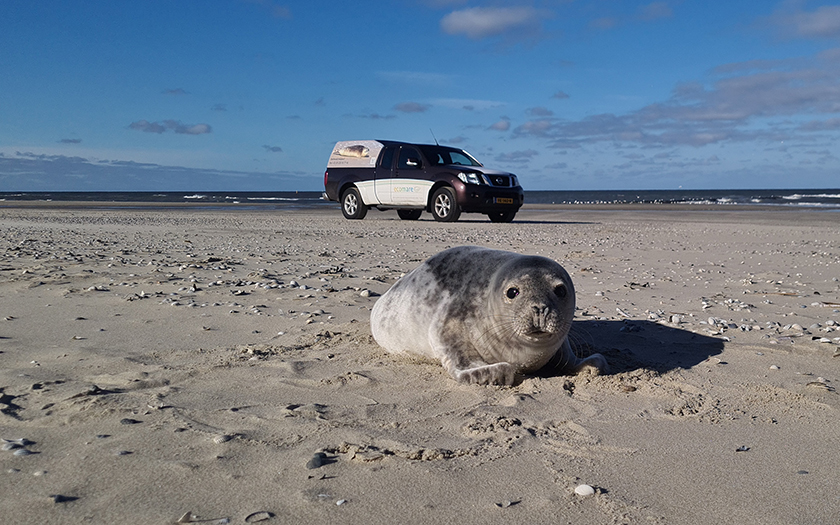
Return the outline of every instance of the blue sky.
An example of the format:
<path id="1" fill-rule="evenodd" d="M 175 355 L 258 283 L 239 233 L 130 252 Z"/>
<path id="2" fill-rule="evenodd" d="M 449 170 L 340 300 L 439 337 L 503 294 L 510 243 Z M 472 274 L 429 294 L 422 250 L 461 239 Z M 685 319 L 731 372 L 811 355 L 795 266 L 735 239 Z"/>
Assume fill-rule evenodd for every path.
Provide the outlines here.
<path id="1" fill-rule="evenodd" d="M 799 1 L 741 0 L 733 2 L 597 0 L 516 1 L 410 0 L 341 2 L 320 0 L 71 1 L 3 0 L 0 4 L 0 191 L 247 191 L 320 190 L 327 158 L 335 141 L 376 138 L 432 143 L 432 131 L 440 142 L 467 149 L 487 166 L 515 172 L 526 189 L 633 189 L 838 188 L 840 176 L 840 3 Z"/>

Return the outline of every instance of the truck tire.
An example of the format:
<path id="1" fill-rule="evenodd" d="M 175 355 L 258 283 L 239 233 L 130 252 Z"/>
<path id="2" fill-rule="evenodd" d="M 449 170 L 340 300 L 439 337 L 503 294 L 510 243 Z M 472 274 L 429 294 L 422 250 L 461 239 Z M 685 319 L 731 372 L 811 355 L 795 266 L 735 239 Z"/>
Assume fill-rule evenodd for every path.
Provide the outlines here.
<path id="1" fill-rule="evenodd" d="M 498 223 L 507 223 L 512 222 L 517 212 L 515 209 L 511 211 L 501 212 L 492 212 L 487 214 L 491 222 Z"/>
<path id="2" fill-rule="evenodd" d="M 405 220 L 415 220 L 419 219 L 422 213 L 422 210 L 414 209 L 398 209 L 397 213 L 400 219 Z"/>
<path id="3" fill-rule="evenodd" d="M 457 221 L 460 215 L 461 211 L 456 199 L 455 191 L 451 187 L 444 186 L 435 191 L 432 198 L 431 213 L 436 221 L 445 222 L 453 222 Z"/>
<path id="4" fill-rule="evenodd" d="M 342 194 L 341 201 L 342 212 L 345 218 L 353 220 L 362 219 L 364 218 L 367 212 L 368 208 L 363 202 L 358 191 L 355 187 L 351 187 Z"/>

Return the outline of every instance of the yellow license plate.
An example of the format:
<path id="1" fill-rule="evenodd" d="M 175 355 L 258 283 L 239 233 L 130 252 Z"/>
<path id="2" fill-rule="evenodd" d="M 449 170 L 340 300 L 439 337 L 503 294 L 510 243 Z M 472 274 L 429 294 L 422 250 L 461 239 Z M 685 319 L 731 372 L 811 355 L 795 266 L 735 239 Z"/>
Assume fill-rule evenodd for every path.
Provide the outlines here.
<path id="1" fill-rule="evenodd" d="M 513 204 L 514 202 L 515 201 L 511 198 L 495 198 L 494 200 L 496 204 Z"/>

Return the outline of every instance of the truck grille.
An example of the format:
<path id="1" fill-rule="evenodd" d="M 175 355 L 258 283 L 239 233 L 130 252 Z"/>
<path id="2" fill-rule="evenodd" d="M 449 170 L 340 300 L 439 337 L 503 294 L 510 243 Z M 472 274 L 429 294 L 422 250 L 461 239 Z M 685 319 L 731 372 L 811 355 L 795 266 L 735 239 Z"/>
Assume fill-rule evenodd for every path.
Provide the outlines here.
<path id="1" fill-rule="evenodd" d="M 492 185 L 500 187 L 511 187 L 511 179 L 509 176 L 497 175 L 488 175 L 487 177 L 490 181 Z"/>

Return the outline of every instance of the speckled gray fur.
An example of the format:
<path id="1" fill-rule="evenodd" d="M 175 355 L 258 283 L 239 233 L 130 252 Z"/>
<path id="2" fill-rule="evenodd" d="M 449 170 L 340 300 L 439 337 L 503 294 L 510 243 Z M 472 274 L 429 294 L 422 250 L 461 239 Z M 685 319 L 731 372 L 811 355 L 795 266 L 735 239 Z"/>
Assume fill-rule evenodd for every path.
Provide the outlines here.
<path id="1" fill-rule="evenodd" d="M 419 354 L 437 359 L 456 380 L 469 383 L 511 385 L 517 373 L 535 372 L 557 355 L 553 362 L 561 372 L 577 372 L 588 365 L 605 372 L 607 363 L 599 353 L 580 361 L 572 352 L 567 339 L 575 308 L 574 290 L 570 277 L 560 265 L 551 259 L 471 246 L 462 246 L 440 252 L 401 279 L 376 302 L 371 315 L 371 330 L 376 341 L 389 352 Z"/>

